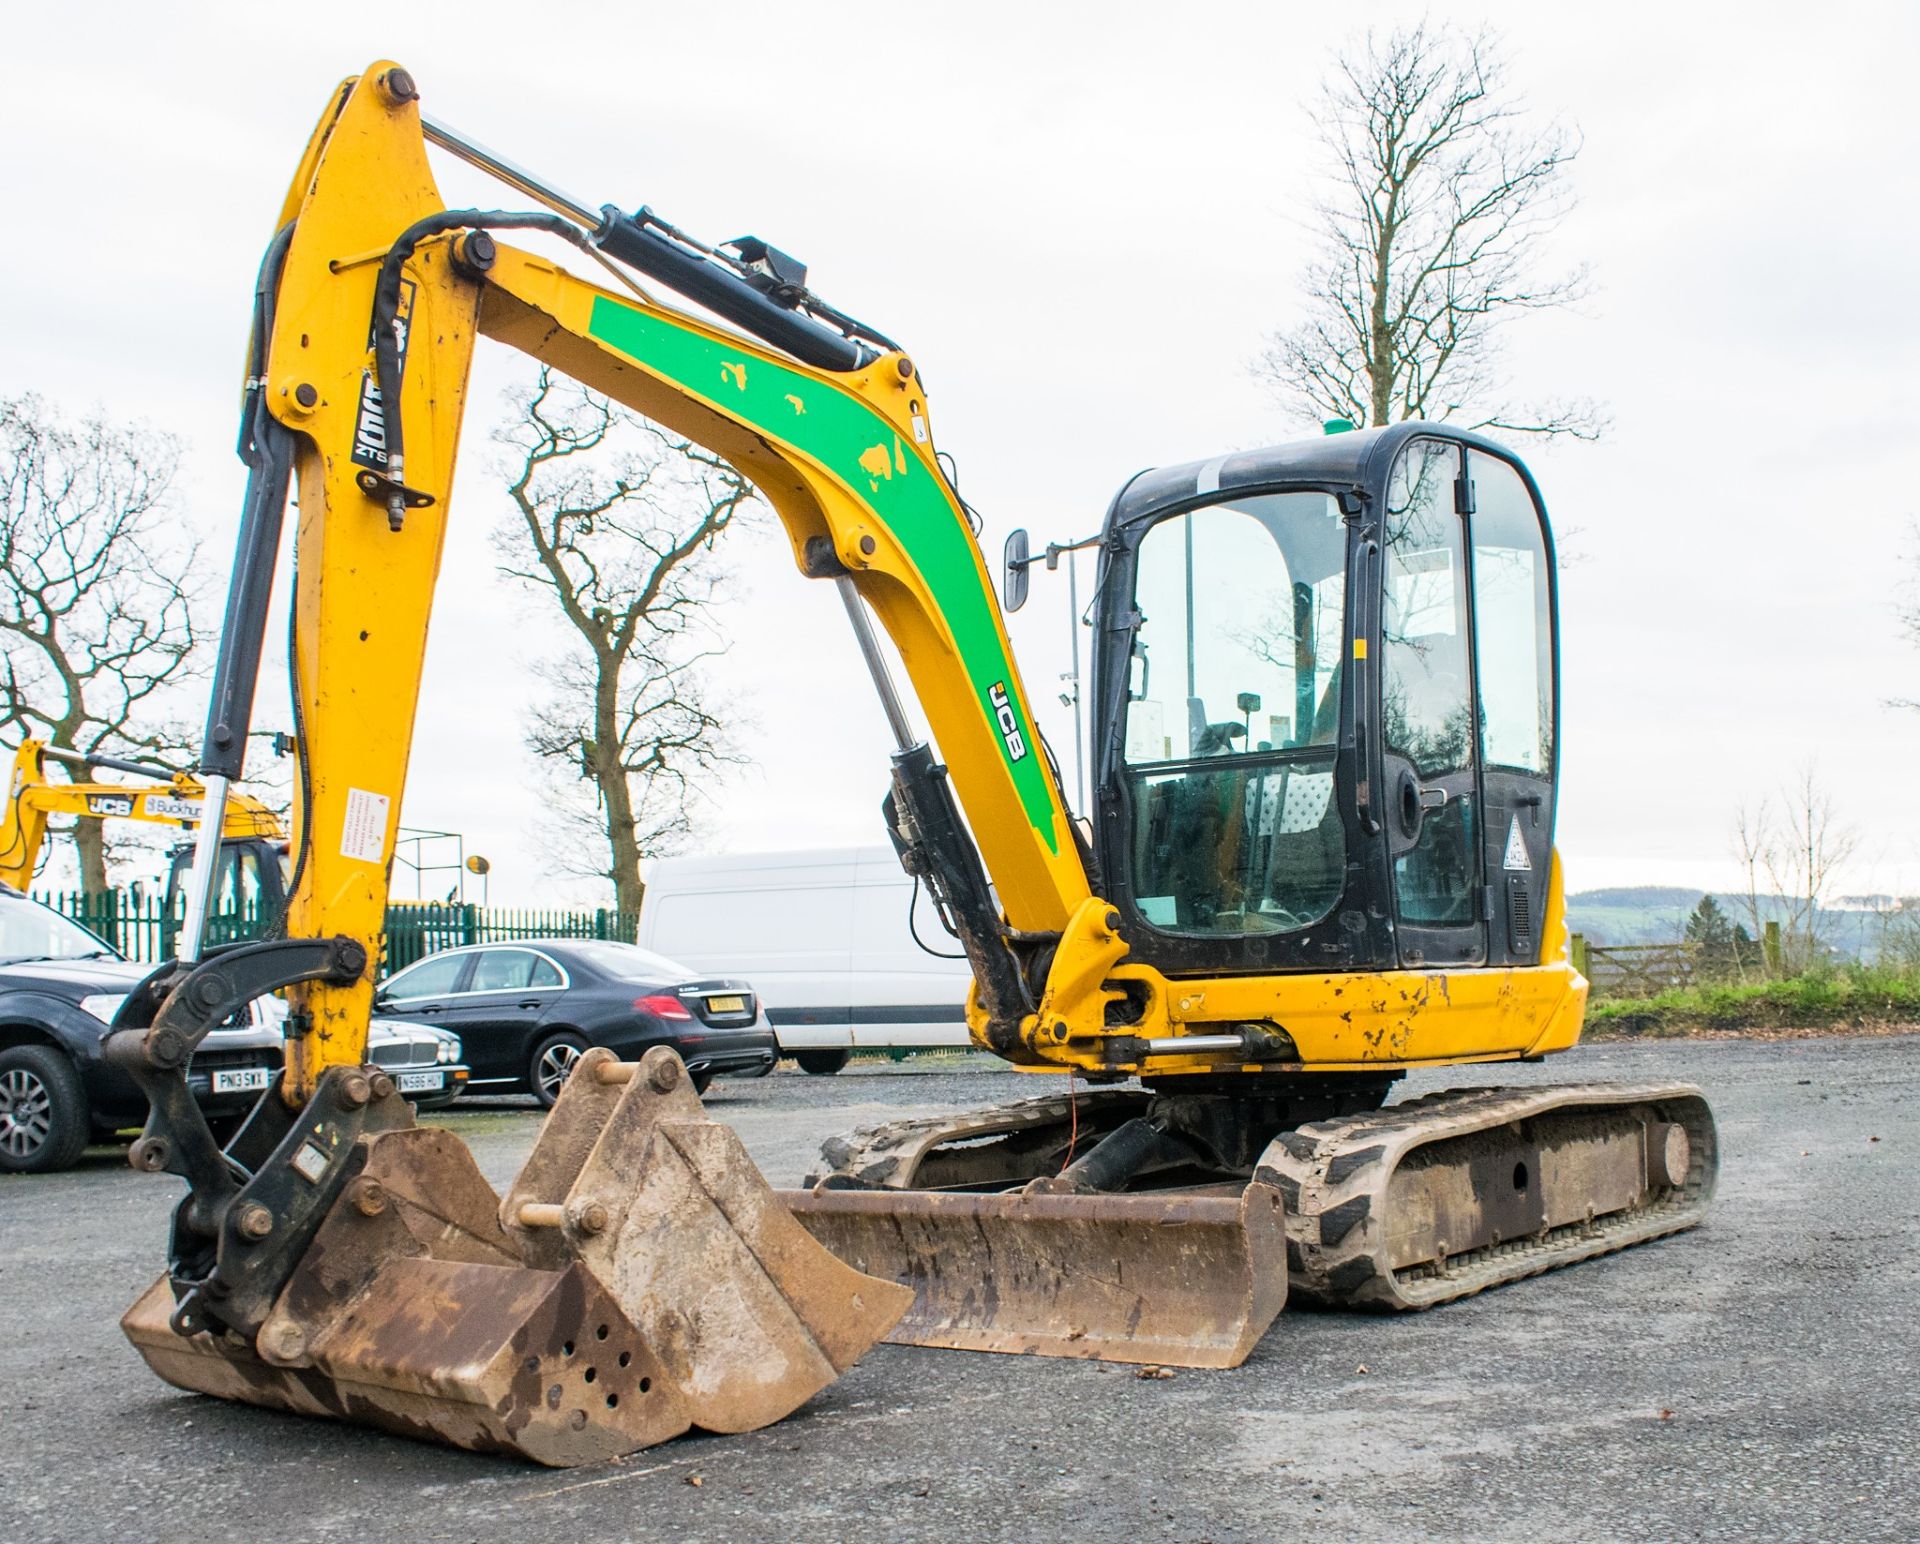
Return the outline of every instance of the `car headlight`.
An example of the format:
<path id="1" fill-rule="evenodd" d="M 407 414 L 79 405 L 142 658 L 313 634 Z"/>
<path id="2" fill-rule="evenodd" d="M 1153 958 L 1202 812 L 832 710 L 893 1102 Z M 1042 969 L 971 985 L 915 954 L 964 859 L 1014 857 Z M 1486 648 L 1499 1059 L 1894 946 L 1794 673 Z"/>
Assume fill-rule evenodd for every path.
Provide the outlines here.
<path id="1" fill-rule="evenodd" d="M 124 993 L 91 994 L 80 1001 L 81 1010 L 105 1024 L 110 1024 L 117 1013 L 126 1000 L 128 994 Z"/>
<path id="2" fill-rule="evenodd" d="M 461 1049 L 459 1041 L 445 1037 L 439 1041 L 436 1055 L 439 1062 L 446 1064 L 455 1063 L 459 1058 Z"/>

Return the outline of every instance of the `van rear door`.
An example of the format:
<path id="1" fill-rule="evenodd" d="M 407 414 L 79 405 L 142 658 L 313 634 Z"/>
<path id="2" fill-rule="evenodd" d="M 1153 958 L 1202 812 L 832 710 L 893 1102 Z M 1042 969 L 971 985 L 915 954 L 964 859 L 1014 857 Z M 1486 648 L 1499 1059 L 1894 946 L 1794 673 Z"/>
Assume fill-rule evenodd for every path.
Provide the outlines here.
<path id="1" fill-rule="evenodd" d="M 917 889 L 889 851 L 861 857 L 852 911 L 851 990 L 853 1044 L 859 1048 L 924 1047 L 962 1047 L 969 1044 L 964 1011 L 971 974 L 964 958 L 940 958 L 960 955 L 960 944 L 947 933 L 926 887 Z"/>
<path id="2" fill-rule="evenodd" d="M 647 898 L 644 944 L 700 973 L 745 980 L 758 995 L 784 1049 L 846 1048 L 852 1046 L 851 959 L 854 865 L 851 858 L 674 873 L 664 865 Z"/>

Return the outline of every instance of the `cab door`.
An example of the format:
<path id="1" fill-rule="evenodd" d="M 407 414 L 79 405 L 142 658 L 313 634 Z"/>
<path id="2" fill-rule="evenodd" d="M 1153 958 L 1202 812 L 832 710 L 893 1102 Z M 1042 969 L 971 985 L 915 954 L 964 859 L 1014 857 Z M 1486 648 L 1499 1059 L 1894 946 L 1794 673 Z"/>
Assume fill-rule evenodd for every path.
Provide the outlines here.
<path id="1" fill-rule="evenodd" d="M 1540 925 L 1547 898 L 1554 822 L 1554 768 L 1557 703 L 1554 572 L 1544 519 L 1527 479 L 1513 464 L 1476 448 L 1467 452 L 1469 514 L 1467 520 L 1474 594 L 1474 630 L 1484 805 L 1484 863 L 1489 882 L 1490 956 L 1495 964 L 1538 964 L 1541 948 Z"/>
<path id="2" fill-rule="evenodd" d="M 1411 440 L 1392 469 L 1386 502 L 1381 581 L 1379 703 L 1385 827 L 1391 869 L 1392 909 L 1399 961 L 1407 967 L 1480 964 L 1488 957 L 1483 895 L 1485 836 L 1474 703 L 1471 586 L 1464 515 L 1469 494 L 1463 445 L 1450 439 Z"/>

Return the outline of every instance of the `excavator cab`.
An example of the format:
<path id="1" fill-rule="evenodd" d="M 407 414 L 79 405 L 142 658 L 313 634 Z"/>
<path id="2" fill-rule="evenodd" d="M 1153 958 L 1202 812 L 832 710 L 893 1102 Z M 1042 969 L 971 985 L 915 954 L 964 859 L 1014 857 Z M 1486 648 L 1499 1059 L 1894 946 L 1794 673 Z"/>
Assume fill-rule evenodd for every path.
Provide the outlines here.
<path id="1" fill-rule="evenodd" d="M 1431 424 L 1400 424 L 1144 473 L 1124 489 L 1105 522 L 1094 659 L 1095 841 L 1107 898 L 1122 910 L 1133 957 L 1175 978 L 1255 972 L 1538 965 L 1552 849 L 1556 704 L 1556 610 L 1551 538 L 1534 482 L 1511 452 L 1473 435 Z"/>
<path id="2" fill-rule="evenodd" d="M 259 937 L 283 914 L 286 903 L 286 843 L 262 838 L 229 838 L 220 844 L 205 923 L 208 944 L 231 943 Z M 172 852 L 166 890 L 167 948 L 169 955 L 185 915 L 185 897 L 194 855 L 193 845 L 184 843 Z"/>

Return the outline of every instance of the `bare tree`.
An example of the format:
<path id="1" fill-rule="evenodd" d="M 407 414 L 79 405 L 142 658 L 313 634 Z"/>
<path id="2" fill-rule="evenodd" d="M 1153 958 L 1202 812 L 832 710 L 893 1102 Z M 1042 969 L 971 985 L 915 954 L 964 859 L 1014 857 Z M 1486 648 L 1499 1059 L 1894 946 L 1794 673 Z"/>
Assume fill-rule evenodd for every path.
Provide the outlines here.
<path id="1" fill-rule="evenodd" d="M 722 534 L 755 506 L 752 485 L 724 460 L 543 369 L 531 390 L 514 396 L 514 417 L 494 437 L 515 456 L 507 490 L 518 515 L 495 532 L 503 572 L 552 597 L 576 638 L 542 669 L 553 695 L 536 713 L 528 741 L 537 754 L 594 785 L 595 807 L 580 817 L 597 834 L 604 861 L 575 871 L 612 880 L 618 910 L 637 913 L 644 891 L 640 865 L 687 836 L 700 778 L 739 758 L 731 748 L 727 724 L 706 698 L 701 668 L 723 645 L 705 619 L 723 578 L 709 558 Z"/>
<path id="2" fill-rule="evenodd" d="M 1315 420 L 1341 418 L 1363 427 L 1416 418 L 1462 420 L 1470 427 L 1552 436 L 1598 437 L 1604 416 L 1589 400 L 1565 398 L 1527 405 L 1509 403 L 1499 365 L 1499 329 L 1520 313 L 1572 304 L 1588 290 L 1584 267 L 1551 276 L 1540 272 L 1543 241 L 1571 206 L 1564 175 L 1580 149 L 1577 135 L 1555 123 L 1531 129 L 1509 86 L 1499 38 L 1487 31 L 1467 33 L 1423 22 L 1380 38 L 1371 32 L 1339 56 L 1313 117 L 1327 164 L 1327 192 L 1311 209 L 1320 249 L 1303 276 L 1308 299 L 1303 321 L 1272 335 L 1253 367 L 1292 411 Z"/>
<path id="3" fill-rule="evenodd" d="M 196 541 L 167 511 L 180 448 L 172 437 L 94 417 L 71 425 L 35 395 L 0 399 L 0 667 L 0 732 L 13 746 L 26 737 L 41 737 L 56 747 L 93 755 L 152 753 L 179 749 L 186 741 L 181 727 L 164 715 L 166 689 L 187 679 L 193 669 Z M 107 889 L 107 847 L 101 821 L 79 821 L 74 830 L 83 887 L 93 894 Z M 75 779 L 90 777 L 91 768 L 73 768 Z"/>
<path id="4" fill-rule="evenodd" d="M 1735 846 L 1746 874 L 1745 908 L 1755 937 L 1763 936 L 1769 919 L 1781 923 L 1780 972 L 1787 976 L 1799 974 L 1825 957 L 1828 940 L 1822 935 L 1823 913 L 1834 878 L 1850 859 L 1858 843 L 1857 831 L 1840 821 L 1812 763 L 1806 763 L 1775 798 L 1762 798 L 1756 807 L 1741 806 L 1735 816 Z"/>

